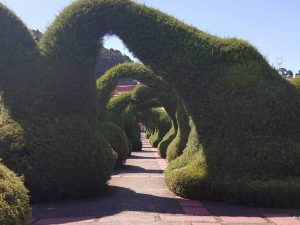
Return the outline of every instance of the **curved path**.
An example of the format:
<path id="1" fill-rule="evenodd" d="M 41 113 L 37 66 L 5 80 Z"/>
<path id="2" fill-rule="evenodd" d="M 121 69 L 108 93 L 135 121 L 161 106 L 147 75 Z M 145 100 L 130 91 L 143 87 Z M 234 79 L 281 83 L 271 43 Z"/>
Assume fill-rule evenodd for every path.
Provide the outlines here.
<path id="1" fill-rule="evenodd" d="M 263 209 L 244 207 L 234 205 L 186 200 L 178 197 L 168 190 L 164 182 L 163 172 L 166 166 L 166 161 L 158 156 L 156 148 L 151 148 L 147 139 L 142 134 L 143 151 L 139 152 L 133 152 L 131 157 L 127 161 L 125 166 L 115 172 L 110 181 L 108 190 L 101 197 L 76 201 L 53 204 L 39 204 L 33 206 L 33 224 L 38 225 L 63 224 L 74 225 L 141 225 L 145 224 L 150 225 L 218 225 L 222 224 L 229 225 L 253 225 L 260 224 L 269 225 L 273 224 L 282 225 L 300 225 L 300 210 L 281 210 Z"/>

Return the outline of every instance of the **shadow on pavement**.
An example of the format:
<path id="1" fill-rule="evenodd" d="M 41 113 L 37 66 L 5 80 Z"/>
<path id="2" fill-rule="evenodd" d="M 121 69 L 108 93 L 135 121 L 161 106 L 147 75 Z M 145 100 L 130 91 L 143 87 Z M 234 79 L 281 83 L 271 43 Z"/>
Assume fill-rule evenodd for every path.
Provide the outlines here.
<path id="1" fill-rule="evenodd" d="M 57 203 L 38 204 L 32 206 L 34 222 L 41 219 L 45 220 L 50 218 L 63 218 L 63 221 L 60 219 L 57 224 L 71 222 L 79 222 L 84 218 L 85 220 L 111 216 L 124 211 L 132 211 L 141 212 L 182 214 L 183 212 L 181 207 L 176 199 L 156 196 L 153 195 L 137 193 L 130 189 L 116 186 L 109 186 L 109 188 L 105 191 L 103 195 L 95 198 L 90 198 L 82 200 Z M 50 223 L 44 222 L 43 225 L 54 224 L 56 223 L 52 219 Z"/>
<path id="2" fill-rule="evenodd" d="M 149 174 L 153 173 L 162 174 L 162 170 L 158 169 L 146 169 L 138 166 L 132 165 L 123 165 L 123 166 L 114 170 L 113 175 L 116 175 L 126 173 L 144 173 Z"/>

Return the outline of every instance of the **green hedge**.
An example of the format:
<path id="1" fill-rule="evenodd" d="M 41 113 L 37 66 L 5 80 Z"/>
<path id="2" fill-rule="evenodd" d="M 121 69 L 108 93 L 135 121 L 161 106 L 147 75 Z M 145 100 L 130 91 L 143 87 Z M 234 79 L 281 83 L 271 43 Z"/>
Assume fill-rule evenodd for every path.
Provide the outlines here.
<path id="1" fill-rule="evenodd" d="M 121 95 L 114 97 L 108 102 L 107 107 L 108 112 L 109 116 L 109 119 L 115 123 L 124 130 L 130 147 L 130 151 L 140 151 L 142 148 L 142 143 L 140 139 L 140 133 L 137 120 L 134 111 L 133 113 L 132 98 L 131 92 L 128 92 Z"/>
<path id="2" fill-rule="evenodd" d="M 139 84 L 132 92 L 132 96 L 134 103 L 136 111 L 141 113 L 145 110 L 147 110 L 152 107 L 164 107 L 165 111 L 172 122 L 172 125 L 170 129 L 165 135 L 162 139 L 158 137 L 159 132 L 151 131 L 151 127 L 148 127 L 149 132 L 152 132 L 153 135 L 150 141 L 151 143 L 153 139 L 159 141 L 157 144 L 158 149 L 158 153 L 165 158 L 168 145 L 172 141 L 176 134 L 177 130 L 177 126 L 176 112 L 177 98 L 176 93 L 169 85 L 160 83 L 161 87 L 156 87 L 144 85 Z M 145 122 L 143 118 L 139 118 L 144 122 Z"/>
<path id="3" fill-rule="evenodd" d="M 23 181 L 17 175 L 2 164 L 0 164 L 0 224 L 5 225 L 27 225 L 31 224 L 31 210 L 29 206 L 29 202 L 28 191 L 24 186 Z"/>
<path id="4" fill-rule="evenodd" d="M 138 125 L 138 122 L 134 113 L 131 105 L 130 104 L 122 114 L 124 119 L 124 125 L 126 134 L 132 146 L 132 151 L 138 151 L 142 150 L 142 143 L 140 139 L 141 138 L 140 133 L 140 129 Z"/>
<path id="5" fill-rule="evenodd" d="M 291 78 L 291 83 L 297 87 L 299 90 L 300 88 L 300 76 L 298 76 L 296 77 L 292 79 Z"/>
<path id="6" fill-rule="evenodd" d="M 96 83 L 98 95 L 100 110 L 105 111 L 106 107 L 110 100 L 113 92 L 116 87 L 121 79 L 131 78 L 132 79 L 136 79 L 144 83 L 159 83 L 159 78 L 156 78 L 151 70 L 143 65 L 139 64 L 131 63 L 124 63 L 116 66 L 107 71 L 104 75 L 99 78 Z"/>
<path id="7" fill-rule="evenodd" d="M 177 104 L 176 113 L 176 117 L 178 126 L 176 136 L 168 146 L 166 152 L 167 159 L 169 162 L 175 159 L 180 155 L 182 154 L 184 149 L 185 149 L 188 139 L 190 133 L 189 118 L 184 105 L 183 104 L 180 100 L 178 100 L 179 104 Z"/>
<path id="8" fill-rule="evenodd" d="M 151 134 L 150 138 L 149 136 L 149 141 L 152 146 L 157 147 L 159 143 L 171 128 L 171 121 L 165 110 L 160 108 L 150 108 L 149 110 L 145 110 L 142 112 L 144 115 L 144 120 L 143 120 L 145 125 Z"/>
<path id="9" fill-rule="evenodd" d="M 122 129 L 118 126 L 112 122 L 104 122 L 99 125 L 104 137 L 106 142 L 108 142 L 108 143 L 116 153 L 117 154 L 116 165 L 116 166 L 120 166 L 123 165 L 130 154 L 129 145 L 126 135 L 123 129 Z"/>
<path id="10" fill-rule="evenodd" d="M 173 141 L 176 136 L 176 131 L 175 127 L 172 122 L 172 124 L 170 129 L 167 133 L 163 138 L 158 144 L 158 147 L 157 145 L 159 155 L 163 158 L 166 158 L 167 152 L 168 147 L 172 141 Z"/>
<path id="11" fill-rule="evenodd" d="M 97 88 L 100 110 L 101 114 L 100 120 L 103 120 L 103 114 L 105 113 L 109 114 L 108 117 L 114 121 L 119 121 L 116 123 L 122 124 L 121 128 L 125 129 L 126 134 L 129 142 L 133 151 L 140 150 L 142 147 L 141 143 L 140 138 L 139 128 L 132 107 L 126 109 L 127 105 L 132 102 L 137 100 L 132 98 L 131 94 L 126 94 L 120 97 L 110 99 L 113 91 L 117 85 L 120 79 L 129 78 L 136 79 L 146 84 L 158 86 L 163 86 L 164 82 L 159 78 L 154 76 L 153 72 L 148 68 L 140 64 L 129 63 L 125 63 L 114 67 L 109 70 L 101 77 L 97 81 Z"/>
<path id="12" fill-rule="evenodd" d="M 179 194 L 187 198 L 195 198 L 201 200 L 209 200 L 224 201 L 232 203 L 244 204 L 252 206 L 285 208 L 292 207 L 298 208 L 300 196 L 299 195 L 300 181 L 298 177 L 288 177 L 281 179 L 271 179 L 267 180 L 259 179 L 255 180 L 248 177 L 244 177 L 237 179 L 234 177 L 227 177 L 221 176 L 217 178 L 211 176 L 203 171 L 199 171 L 196 160 L 192 160 L 192 162 L 178 170 L 176 164 L 171 163 L 171 164 L 166 172 L 169 177 L 175 175 L 174 171 L 176 170 L 176 176 L 180 176 L 176 180 L 176 182 L 169 182 L 169 188 Z"/>
<path id="13" fill-rule="evenodd" d="M 168 115 L 172 114 L 175 103 L 175 101 L 171 99 L 169 95 L 159 94 L 155 93 L 156 89 L 149 87 L 145 85 L 139 84 L 132 92 L 123 94 L 119 96 L 113 98 L 108 102 L 107 107 L 109 116 L 113 121 L 117 121 L 122 124 L 121 127 L 126 130 L 129 142 L 133 145 L 131 150 L 141 150 L 141 144 L 139 130 L 137 124 L 137 122 L 141 120 L 139 116 L 139 112 L 154 106 L 161 106 L 160 100 L 163 104 L 168 109 L 169 113 Z M 108 87 L 110 85 L 105 85 L 105 83 L 110 83 L 114 79 L 116 79 L 124 75 L 124 76 L 133 77 L 140 80 L 145 83 L 151 83 L 153 80 L 153 83 L 159 83 L 165 89 L 170 88 L 163 85 L 160 81 L 153 77 L 149 75 L 153 76 L 145 66 L 134 64 L 123 64 L 111 69 L 104 77 L 98 80 L 98 90 L 105 89 L 104 86 Z M 160 136 L 156 141 L 155 145 L 157 146 L 162 139 Z M 163 131 L 160 135 L 161 136 L 167 132 Z M 127 119 L 127 128 L 124 127 Z M 140 72 L 145 70 L 147 72 Z M 172 123 L 177 124 L 176 121 Z M 158 131 L 156 135 L 160 134 Z M 154 139 L 154 136 L 151 138 Z"/>
<path id="14" fill-rule="evenodd" d="M 100 193 L 110 176 L 114 163 L 114 157 L 111 149 L 105 142 L 100 131 L 96 126 L 97 113 L 96 108 L 97 104 L 95 82 L 92 72 L 94 65 L 90 64 L 79 69 L 77 64 L 73 69 L 67 68 L 72 62 L 55 54 L 47 53 L 47 46 L 37 46 L 30 32 L 16 16 L 1 4 L 0 9 L 0 26 L 1 30 L 0 41 L 0 64 L 1 72 L 0 81 L 1 102 L 0 100 L 1 114 L 0 141 L 0 156 L 6 165 L 18 173 L 25 175 L 25 185 L 29 189 L 32 202 L 45 201 L 53 201 L 83 197 Z M 49 41 L 56 39 L 53 35 L 50 39 L 46 31 L 45 35 Z M 56 45 L 61 47 L 69 44 L 65 42 Z"/>

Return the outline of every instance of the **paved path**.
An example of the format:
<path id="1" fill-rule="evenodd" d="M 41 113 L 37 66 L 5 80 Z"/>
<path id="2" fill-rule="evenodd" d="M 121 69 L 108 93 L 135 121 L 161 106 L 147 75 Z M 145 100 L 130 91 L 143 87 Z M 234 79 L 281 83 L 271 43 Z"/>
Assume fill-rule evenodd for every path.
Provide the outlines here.
<path id="1" fill-rule="evenodd" d="M 41 204 L 33 206 L 33 215 L 34 219 L 33 224 L 38 225 L 63 224 L 74 225 L 141 225 L 145 224 L 150 225 L 217 225 L 223 224 L 228 225 L 256 225 L 260 224 L 269 225 L 273 224 L 282 225 L 300 225 L 300 210 L 277 210 L 252 208 L 226 204 L 207 202 L 202 202 L 187 200 L 177 197 L 171 192 L 167 188 L 164 182 L 163 172 L 166 166 L 166 161 L 158 156 L 156 149 L 151 147 L 143 135 L 143 151 L 139 152 L 133 152 L 131 157 L 127 160 L 126 164 L 122 169 L 115 171 L 109 183 L 109 188 L 102 196 L 78 201 L 67 202 L 55 204 Z"/>

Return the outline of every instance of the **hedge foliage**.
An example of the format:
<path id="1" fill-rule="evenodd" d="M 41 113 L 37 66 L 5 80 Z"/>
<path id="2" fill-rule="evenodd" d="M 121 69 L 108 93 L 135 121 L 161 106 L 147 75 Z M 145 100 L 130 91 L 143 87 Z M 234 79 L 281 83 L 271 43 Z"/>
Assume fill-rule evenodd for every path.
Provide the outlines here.
<path id="1" fill-rule="evenodd" d="M 139 130 L 137 126 L 136 112 L 138 108 L 146 107 L 147 101 L 155 97 L 159 96 L 160 100 L 164 102 L 164 105 L 170 109 L 169 111 L 172 112 L 172 108 L 175 108 L 173 102 L 169 100 L 170 95 L 156 94 L 153 93 L 159 86 L 164 90 L 163 93 L 170 89 L 161 78 L 155 76 L 151 70 L 143 65 L 131 63 L 125 63 L 114 67 L 109 70 L 101 77 L 97 81 L 97 88 L 99 103 L 101 114 L 101 119 L 103 119 L 103 114 L 107 113 L 109 118 L 120 125 L 125 131 L 133 151 L 137 150 L 141 150 L 142 146 L 141 145 Z M 144 85 L 138 85 L 138 87 L 133 90 L 131 94 L 125 94 L 111 99 L 112 94 L 120 79 L 124 79 L 125 78 L 129 78 L 137 80 L 144 84 L 155 86 L 156 89 L 154 89 Z M 175 119 L 175 110 L 173 114 Z M 108 118 L 104 118 L 105 121 Z M 153 102 L 149 103 L 152 105 Z M 131 104 L 131 106 L 127 106 Z"/>
<path id="2" fill-rule="evenodd" d="M 0 164 L 0 224 L 5 225 L 29 225 L 31 221 L 31 210 L 29 206 L 29 202 L 28 191 L 24 186 L 23 181 L 17 175 L 2 164 Z"/>
<path id="3" fill-rule="evenodd" d="M 59 196 L 77 197 L 86 184 L 93 192 L 107 180 L 113 160 L 111 148 L 104 147 L 101 136 L 94 124 L 97 117 L 97 96 L 93 72 L 96 60 L 98 40 L 109 32 L 119 36 L 137 57 L 172 88 L 183 102 L 189 117 L 191 128 L 187 144 L 181 155 L 171 162 L 166 172 L 166 183 L 176 193 L 196 198 L 220 199 L 228 202 L 227 192 L 214 191 L 214 187 L 221 188 L 234 180 L 230 195 L 243 196 L 234 201 L 249 204 L 276 206 L 292 206 L 299 207 L 300 147 L 300 105 L 299 90 L 287 81 L 281 78 L 260 53 L 247 42 L 234 38 L 219 38 L 191 27 L 166 14 L 128 0 L 79 0 L 63 11 L 49 28 L 37 47 L 27 29 L 11 12 L 1 5 L 0 9 L 1 23 L 0 50 L 1 86 L 3 106 L 10 117 L 5 130 L 1 127 L 1 143 L 5 143 L 7 150 L 1 149 L 1 156 L 13 170 L 24 173 L 30 189 L 35 188 L 35 181 L 44 179 Z M 90 163 L 78 163 L 74 158 L 82 153 Z M 44 187 L 43 193 L 54 193 Z M 263 203 L 258 199 L 266 194 Z M 84 183 L 77 183 L 83 175 Z M 289 204 L 285 199 L 294 199 Z M 63 162 L 67 166 L 57 167 Z M 69 184 L 73 188 L 70 195 Z M 45 171 L 39 173 L 33 171 Z M 277 201 L 273 202 L 275 196 Z"/>
<path id="4" fill-rule="evenodd" d="M 126 149 L 129 145 L 131 151 L 142 150 L 142 144 L 140 140 L 140 133 L 135 116 L 132 111 L 132 107 L 128 107 L 129 102 L 126 101 L 131 101 L 131 95 L 129 94 L 117 98 L 110 101 L 114 90 L 118 84 L 121 79 L 125 79 L 129 78 L 133 79 L 137 79 L 143 82 L 150 83 L 155 83 L 156 80 L 160 81 L 159 79 L 154 77 L 153 72 L 148 68 L 140 64 L 129 63 L 125 63 L 116 66 L 107 71 L 104 75 L 99 78 L 96 83 L 97 87 L 98 98 L 99 104 L 99 116 L 98 120 L 100 125 L 102 130 L 107 126 L 107 122 L 105 125 L 101 125 L 105 121 L 109 120 L 113 121 L 118 124 L 125 132 L 127 139 L 128 143 L 126 145 Z M 124 162 L 125 158 L 123 157 L 128 157 L 129 153 L 127 153 L 127 150 L 123 148 L 119 148 L 118 154 L 121 158 L 116 161 Z M 112 146 L 115 144 L 110 141 L 114 141 L 115 137 L 109 137 L 109 135 L 114 135 L 112 132 L 104 131 L 106 137 Z M 114 130 L 120 139 L 123 133 L 118 132 L 115 128 Z M 124 153 L 120 155 L 120 151 Z M 109 130 L 113 129 L 111 127 Z"/>
<path id="5" fill-rule="evenodd" d="M 160 108 L 149 108 L 151 109 L 145 110 L 142 113 L 143 121 L 146 126 L 147 129 L 151 135 L 149 138 L 150 144 L 155 147 L 157 147 L 159 143 L 163 140 L 164 136 L 167 134 L 171 127 L 171 121 L 168 115 L 164 109 Z"/>
<path id="6" fill-rule="evenodd" d="M 97 88 L 99 103 L 100 110 L 102 110 L 106 111 L 106 107 L 111 98 L 113 92 L 116 87 L 121 79 L 128 78 L 136 79 L 144 83 L 153 83 L 159 78 L 154 77 L 153 72 L 148 68 L 140 64 L 130 63 L 124 63 L 116 66 L 107 71 L 106 73 L 97 80 Z"/>
<path id="7" fill-rule="evenodd" d="M 177 130 L 176 135 L 169 145 L 167 147 L 166 153 L 166 157 L 168 161 L 169 162 L 175 159 L 182 154 L 186 146 L 190 132 L 189 119 L 188 113 L 187 113 L 184 105 L 182 101 L 178 100 L 178 102 L 176 110 Z"/>
<path id="8" fill-rule="evenodd" d="M 125 115 L 126 109 L 129 103 L 124 95 L 125 104 L 118 105 L 123 101 L 123 96 L 118 97 L 110 102 L 113 92 L 121 79 L 140 77 L 144 76 L 146 77 L 152 75 L 152 71 L 142 65 L 131 63 L 124 63 L 111 68 L 102 76 L 96 81 L 98 100 L 98 107 L 99 113 L 98 122 L 100 130 L 102 131 L 106 140 L 117 154 L 116 166 L 122 165 L 130 154 L 130 151 L 142 148 L 139 134 L 137 130 L 136 118 Z M 131 95 L 128 95 L 130 100 L 131 102 Z"/>
<path id="9" fill-rule="evenodd" d="M 111 122 L 104 122 L 99 125 L 101 127 L 99 127 L 101 131 L 102 132 L 106 142 L 110 145 L 116 154 L 116 166 L 118 167 L 122 165 L 126 162 L 126 160 L 130 154 L 129 144 L 127 138 L 127 137 L 123 129 L 116 125 L 115 123 Z"/>
<path id="10" fill-rule="evenodd" d="M 157 145 L 159 155 L 163 158 L 166 158 L 167 154 L 167 150 L 169 145 L 172 143 L 176 136 L 177 131 L 177 127 L 174 126 L 173 121 L 171 124 L 171 128 L 169 130 L 158 144 L 158 147 Z"/>
<path id="11" fill-rule="evenodd" d="M 144 111 L 152 108 L 159 107 L 163 107 L 168 116 L 172 123 L 172 125 L 170 129 L 167 133 L 164 131 L 161 132 L 161 135 L 165 134 L 162 139 L 157 136 L 159 132 L 153 133 L 155 135 L 150 139 L 156 139 L 160 142 L 154 144 L 157 145 L 159 154 L 164 158 L 166 157 L 166 153 L 168 145 L 172 141 L 176 134 L 178 125 L 177 126 L 176 111 L 176 107 L 178 100 L 175 91 L 168 85 L 161 82 L 159 87 L 152 85 L 152 86 L 140 84 L 132 91 L 132 96 L 136 111 L 141 113 L 141 118 Z M 147 132 L 151 133 L 150 126 Z M 159 118 L 157 116 L 154 120 Z M 156 127 L 157 130 L 160 127 Z"/>
<path id="12" fill-rule="evenodd" d="M 132 151 L 138 151 L 142 150 L 142 143 L 140 139 L 141 138 L 140 134 L 140 130 L 136 116 L 133 110 L 133 106 L 131 105 L 129 105 L 122 114 L 122 115 L 124 119 L 124 126 L 126 134 L 131 144 L 131 147 Z"/>
<path id="13" fill-rule="evenodd" d="M 65 58 L 64 60 L 54 53 L 46 53 L 47 47 L 43 45 L 37 46 L 30 32 L 25 26 L 14 14 L 1 4 L 0 9 L 0 25 L 1 29 L 0 42 L 0 68 L 1 98 L 0 157 L 3 158 L 4 163 L 20 175 L 25 175 L 25 186 L 29 189 L 32 202 L 45 201 L 53 201 L 83 197 L 98 194 L 103 188 L 110 176 L 114 163 L 114 156 L 111 147 L 107 145 L 96 125 L 97 113 L 97 104 L 95 82 L 93 75 L 94 65 L 70 69 L 69 64 Z M 56 43 L 62 47 L 69 43 Z M 49 36 L 46 31 L 45 38 Z"/>
<path id="14" fill-rule="evenodd" d="M 296 77 L 292 79 L 291 78 L 291 83 L 297 87 L 299 90 L 300 88 L 300 76 L 298 76 Z"/>

